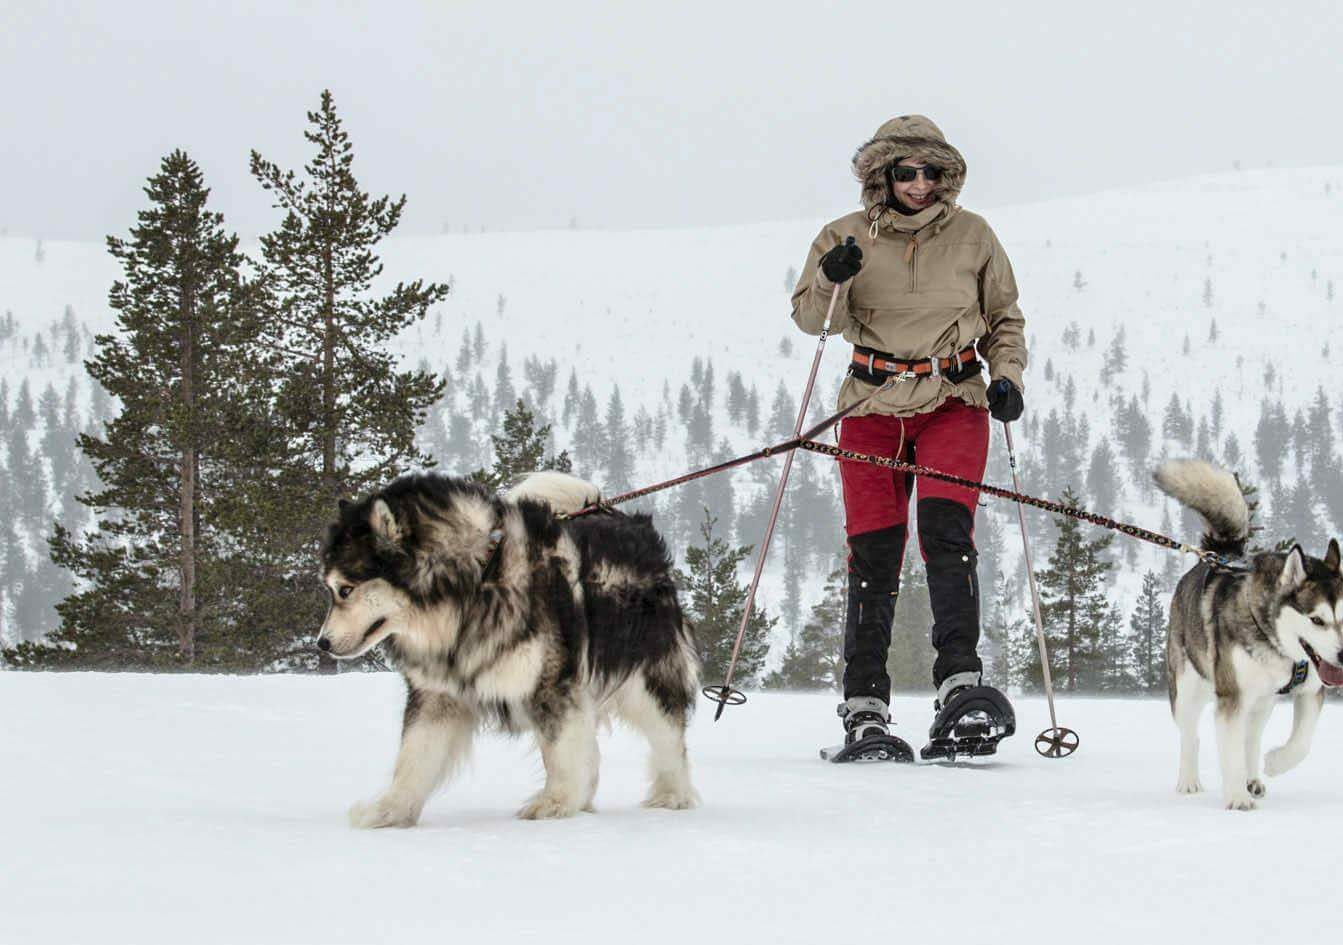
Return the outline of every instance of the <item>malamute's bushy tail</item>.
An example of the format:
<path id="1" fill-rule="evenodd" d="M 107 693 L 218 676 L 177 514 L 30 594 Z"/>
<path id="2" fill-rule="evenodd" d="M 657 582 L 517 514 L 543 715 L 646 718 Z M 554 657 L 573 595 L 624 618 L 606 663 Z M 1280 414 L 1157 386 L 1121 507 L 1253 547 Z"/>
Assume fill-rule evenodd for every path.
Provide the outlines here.
<path id="1" fill-rule="evenodd" d="M 547 503 L 557 512 L 571 514 L 600 500 L 600 491 L 596 486 L 572 475 L 552 470 L 544 470 L 528 474 L 504 492 L 503 497 L 507 500 L 515 502 L 524 498 Z"/>
<path id="2" fill-rule="evenodd" d="M 1161 490 L 1200 515 L 1208 526 L 1202 541 L 1202 549 L 1234 557 L 1244 554 L 1249 529 L 1249 510 L 1236 479 L 1229 473 L 1201 460 L 1184 459 L 1165 462 L 1154 473 L 1154 480 Z"/>

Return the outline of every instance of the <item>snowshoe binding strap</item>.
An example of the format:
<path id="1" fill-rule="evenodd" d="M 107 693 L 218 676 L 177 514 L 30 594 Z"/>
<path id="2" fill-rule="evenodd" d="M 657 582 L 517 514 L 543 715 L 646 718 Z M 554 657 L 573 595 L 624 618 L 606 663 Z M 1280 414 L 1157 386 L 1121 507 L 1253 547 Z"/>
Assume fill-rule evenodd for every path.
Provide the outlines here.
<path id="1" fill-rule="evenodd" d="M 920 752 L 920 757 L 925 761 L 984 756 L 996 754 L 998 742 L 1015 733 L 1015 714 L 1009 702 L 1001 692 L 989 686 L 965 686 L 951 693 L 939 710 L 929 731 L 929 742 Z"/>

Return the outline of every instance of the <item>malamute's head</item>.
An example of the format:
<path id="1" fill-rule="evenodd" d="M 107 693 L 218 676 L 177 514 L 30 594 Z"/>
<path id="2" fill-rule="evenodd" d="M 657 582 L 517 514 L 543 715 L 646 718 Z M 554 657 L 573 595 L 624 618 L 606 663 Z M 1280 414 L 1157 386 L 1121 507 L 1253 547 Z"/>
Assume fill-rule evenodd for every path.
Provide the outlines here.
<path id="1" fill-rule="evenodd" d="M 1340 548 L 1337 540 L 1331 539 L 1324 560 L 1308 558 L 1298 544 L 1282 558 L 1281 569 L 1277 577 L 1277 590 L 1280 596 L 1276 625 L 1280 638 L 1290 648 L 1293 640 L 1299 641 L 1326 686 L 1343 686 L 1343 576 L 1340 572 Z"/>
<path id="2" fill-rule="evenodd" d="M 338 520 L 330 526 L 321 553 L 322 579 L 331 596 L 331 606 L 317 638 L 317 646 L 339 660 L 358 657 L 391 635 L 421 631 L 430 608 L 451 609 L 475 597 L 499 542 L 502 504 L 484 485 L 467 480 L 435 475 L 403 476 L 384 489 L 358 502 L 341 501 Z M 445 612 L 436 615 L 439 622 L 454 615 Z"/>

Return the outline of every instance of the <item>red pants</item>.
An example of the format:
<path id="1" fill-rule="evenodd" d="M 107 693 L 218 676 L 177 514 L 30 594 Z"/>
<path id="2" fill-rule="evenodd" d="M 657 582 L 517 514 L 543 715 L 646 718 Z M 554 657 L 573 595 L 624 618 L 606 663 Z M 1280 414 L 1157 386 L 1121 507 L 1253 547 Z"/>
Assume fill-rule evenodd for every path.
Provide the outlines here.
<path id="1" fill-rule="evenodd" d="M 906 460 L 913 445 L 917 464 L 980 482 L 986 465 L 989 432 L 988 411 L 968 404 L 952 396 L 934 411 L 903 418 L 872 414 L 842 420 L 839 444 L 842 449 L 894 459 L 903 440 Z M 909 500 L 905 473 L 865 463 L 840 460 L 846 532 L 849 536 L 907 523 Z M 978 491 L 932 479 L 920 479 L 917 486 L 920 500 L 943 497 L 966 506 L 973 521 Z"/>

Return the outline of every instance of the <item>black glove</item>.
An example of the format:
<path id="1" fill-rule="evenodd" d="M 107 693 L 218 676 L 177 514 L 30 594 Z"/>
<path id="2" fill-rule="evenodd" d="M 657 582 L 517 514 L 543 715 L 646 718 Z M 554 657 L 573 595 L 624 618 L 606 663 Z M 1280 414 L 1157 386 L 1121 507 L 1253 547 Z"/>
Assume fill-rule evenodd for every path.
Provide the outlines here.
<path id="1" fill-rule="evenodd" d="M 1008 378 L 999 378 L 991 383 L 986 391 L 990 414 L 996 419 L 1005 422 L 1013 422 L 1021 416 L 1024 408 L 1023 395 Z"/>
<path id="2" fill-rule="evenodd" d="M 838 244 L 821 257 L 820 266 L 827 279 L 836 284 L 844 282 L 853 277 L 860 271 L 862 264 L 862 252 L 852 236 L 842 244 Z"/>

